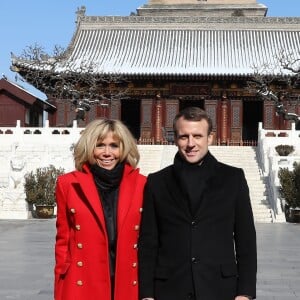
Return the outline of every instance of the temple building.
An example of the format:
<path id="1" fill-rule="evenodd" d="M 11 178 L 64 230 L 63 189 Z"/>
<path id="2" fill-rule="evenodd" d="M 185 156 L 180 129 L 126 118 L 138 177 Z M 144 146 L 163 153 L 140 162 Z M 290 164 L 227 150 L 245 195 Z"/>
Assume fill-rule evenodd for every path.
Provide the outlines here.
<path id="1" fill-rule="evenodd" d="M 216 144 L 239 144 L 257 140 L 258 123 L 262 121 L 264 129 L 290 129 L 290 121 L 283 120 L 276 112 L 276 107 L 273 101 L 267 101 L 249 87 L 249 82 L 264 75 L 268 80 L 268 87 L 275 92 L 281 92 L 286 96 L 281 99 L 286 110 L 296 114 L 300 114 L 300 84 L 296 82 L 291 89 L 287 83 L 294 72 L 283 67 L 283 60 L 295 61 L 300 58 L 300 18 L 267 17 L 267 7 L 253 0 L 150 0 L 146 3 L 129 16 L 85 16 L 85 7 L 78 8 L 75 32 L 66 51 L 58 58 L 44 57 L 35 62 L 19 57 L 12 56 L 12 69 L 48 96 L 48 101 L 57 107 L 57 111 L 49 123 L 56 126 L 67 126 L 75 117 L 74 105 L 78 109 L 78 105 L 88 103 L 85 115 L 81 119 L 81 125 L 97 117 L 110 117 L 120 119 L 125 122 L 139 141 L 173 142 L 172 121 L 176 113 L 181 109 L 188 106 L 197 106 L 205 109 L 212 118 Z"/>

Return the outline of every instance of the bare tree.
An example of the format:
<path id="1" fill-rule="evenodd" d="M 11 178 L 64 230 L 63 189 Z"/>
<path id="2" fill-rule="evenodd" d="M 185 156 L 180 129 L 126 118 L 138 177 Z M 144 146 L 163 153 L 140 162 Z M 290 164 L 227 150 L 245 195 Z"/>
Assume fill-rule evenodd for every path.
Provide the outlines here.
<path id="1" fill-rule="evenodd" d="M 288 112 L 284 105 L 284 100 L 291 100 L 293 97 L 293 90 L 300 86 L 300 59 L 296 57 L 292 54 L 281 51 L 277 58 L 278 66 L 266 64 L 261 66 L 254 66 L 255 73 L 252 79 L 248 81 L 248 88 L 251 93 L 256 93 L 265 100 L 269 101 L 273 101 L 276 109 L 276 113 L 285 120 L 295 121 L 296 127 L 299 127 L 300 116 L 297 114 Z M 297 101 L 300 101 L 300 95 L 298 95 Z M 279 66 L 280 71 L 278 74 L 278 67 Z M 276 84 L 276 90 L 273 88 Z M 267 74 L 274 74 L 272 75 L 265 75 Z M 300 57 L 300 51 L 298 56 Z"/>
<path id="2" fill-rule="evenodd" d="M 86 113 L 90 110 L 91 105 L 111 105 L 111 102 L 117 99 L 126 99 L 128 80 L 120 74 L 105 74 L 102 72 L 95 74 L 95 65 L 89 61 L 82 61 L 76 68 L 67 58 L 68 51 L 62 47 L 57 45 L 54 47 L 52 55 L 47 54 L 42 46 L 35 44 L 25 48 L 19 58 L 12 53 L 12 59 L 18 63 L 13 63 L 12 70 L 18 73 L 17 80 L 25 81 L 31 84 L 44 93 L 50 98 L 57 101 L 70 102 L 76 113 L 75 120 L 85 120 Z"/>
<path id="3" fill-rule="evenodd" d="M 283 70 L 286 70 L 291 72 L 294 76 L 289 77 L 290 80 L 291 78 L 291 82 L 289 84 L 293 85 L 297 85 L 299 84 L 300 76 L 300 52 L 298 53 L 299 57 L 295 57 L 292 53 L 287 53 L 283 51 L 281 51 L 278 57 L 278 60 Z"/>

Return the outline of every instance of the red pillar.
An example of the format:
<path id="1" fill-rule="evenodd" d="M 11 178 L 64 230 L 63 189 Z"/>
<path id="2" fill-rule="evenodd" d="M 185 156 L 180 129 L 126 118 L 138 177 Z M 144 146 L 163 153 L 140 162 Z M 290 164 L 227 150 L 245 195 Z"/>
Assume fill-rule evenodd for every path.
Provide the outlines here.
<path id="1" fill-rule="evenodd" d="M 160 143 L 162 140 L 162 106 L 161 99 L 157 97 L 157 98 L 155 102 L 155 143 Z"/>
<path id="2" fill-rule="evenodd" d="M 221 132 L 220 141 L 222 145 L 226 145 L 227 144 L 228 134 L 228 104 L 227 97 L 225 96 L 222 97 L 221 110 Z"/>

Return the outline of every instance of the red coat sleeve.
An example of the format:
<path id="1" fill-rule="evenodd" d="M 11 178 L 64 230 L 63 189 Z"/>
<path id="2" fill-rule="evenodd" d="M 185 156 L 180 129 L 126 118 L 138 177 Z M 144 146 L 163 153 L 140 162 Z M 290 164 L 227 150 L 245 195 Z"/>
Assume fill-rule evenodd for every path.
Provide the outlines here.
<path id="1" fill-rule="evenodd" d="M 70 229 L 67 213 L 66 196 L 66 183 L 63 182 L 66 177 L 62 176 L 58 178 L 56 189 L 57 215 L 56 226 L 57 232 L 56 236 L 55 253 L 55 267 L 54 271 L 55 275 L 54 290 L 54 296 L 55 300 L 62 300 L 61 293 L 61 285 L 60 278 L 67 270 L 70 264 L 68 260 L 69 235 Z"/>

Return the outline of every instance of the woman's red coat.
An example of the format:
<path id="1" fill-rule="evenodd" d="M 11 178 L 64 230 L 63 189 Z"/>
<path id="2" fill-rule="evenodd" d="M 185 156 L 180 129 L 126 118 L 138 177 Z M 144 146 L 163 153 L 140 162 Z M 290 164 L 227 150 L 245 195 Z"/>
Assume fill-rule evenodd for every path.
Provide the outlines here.
<path id="1" fill-rule="evenodd" d="M 55 288 L 54 292 L 55 300 L 111 300 L 111 291 L 109 267 L 108 239 L 105 224 L 104 216 L 94 179 L 87 166 L 85 166 L 83 172 L 76 171 L 63 175 L 58 178 L 56 190 L 57 206 L 57 232 L 55 250 Z M 142 207 L 143 191 L 146 178 L 139 173 L 138 169 L 133 169 L 130 165 L 125 165 L 124 173 L 119 190 L 117 221 L 117 231 L 118 237 L 117 246 L 114 300 L 138 300 L 137 263 L 137 244 Z"/>

